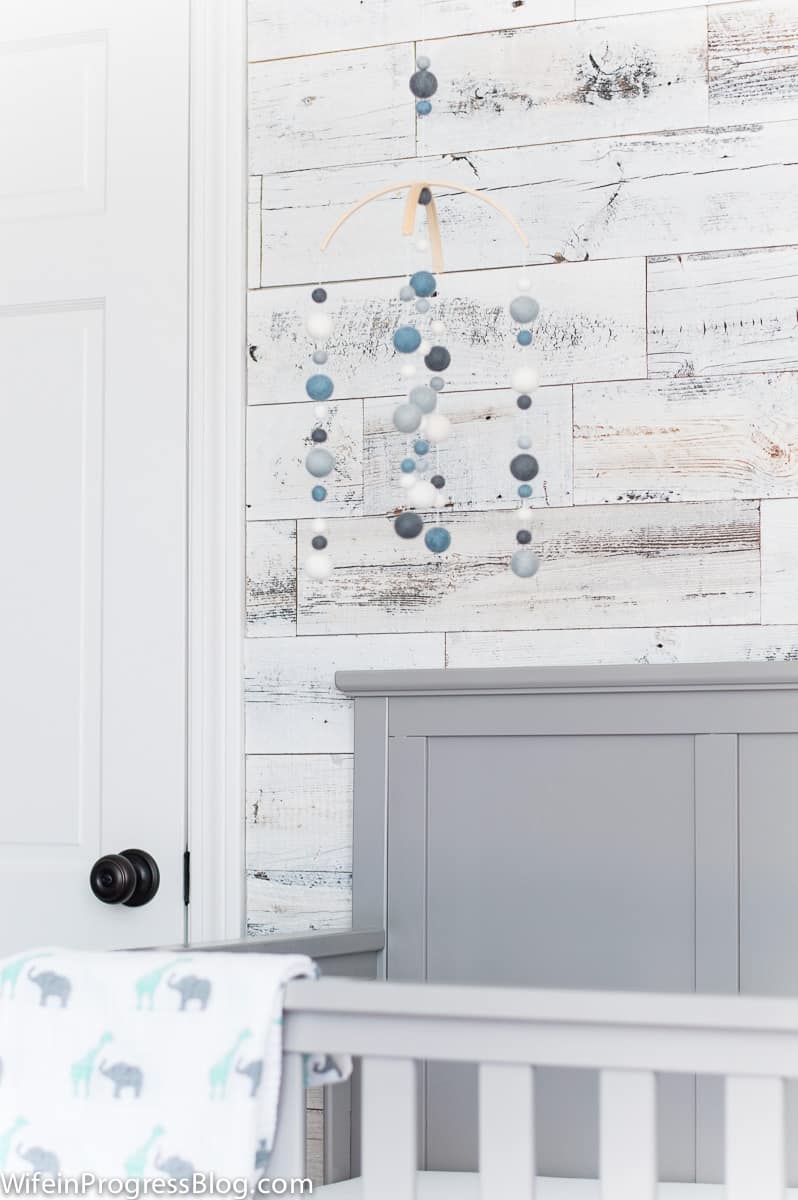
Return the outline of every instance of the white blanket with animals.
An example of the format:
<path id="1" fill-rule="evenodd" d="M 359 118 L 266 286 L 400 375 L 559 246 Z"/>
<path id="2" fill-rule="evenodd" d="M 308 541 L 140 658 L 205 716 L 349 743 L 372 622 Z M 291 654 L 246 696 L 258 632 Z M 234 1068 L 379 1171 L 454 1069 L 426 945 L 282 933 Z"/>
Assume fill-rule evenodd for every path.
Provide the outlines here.
<path id="1" fill-rule="evenodd" d="M 289 979 L 317 974 L 311 959 L 298 955 L 136 952 L 99 953 L 44 949 L 0 961 L 0 1173 L 74 1177 L 90 1171 L 100 1178 L 155 1178 L 189 1181 L 196 1174 L 254 1181 L 266 1174 L 275 1131 L 281 1071 L 282 994 Z M 350 1063 L 324 1059 L 308 1064 L 313 1083 L 345 1078 Z"/>

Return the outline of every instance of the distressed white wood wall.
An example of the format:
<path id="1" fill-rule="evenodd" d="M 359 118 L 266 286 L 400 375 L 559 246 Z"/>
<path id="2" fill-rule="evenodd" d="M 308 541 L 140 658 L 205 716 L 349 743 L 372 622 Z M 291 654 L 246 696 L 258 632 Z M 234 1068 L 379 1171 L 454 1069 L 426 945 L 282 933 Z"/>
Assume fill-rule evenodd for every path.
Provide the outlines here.
<path id="1" fill-rule="evenodd" d="M 337 668 L 798 659 L 798 2 L 790 0 L 698 4 L 688 0 L 409 0 L 251 0 L 248 508 L 248 847 L 250 928 L 254 932 L 346 925 L 350 904 L 351 712 L 331 683 Z M 518 272 L 519 244 L 491 212 L 452 194 L 439 200 L 448 268 L 439 290 L 453 357 L 444 403 L 455 429 L 440 453 L 454 546 L 443 560 L 394 537 L 387 518 L 396 501 L 396 466 L 403 445 L 389 419 L 398 376 L 388 339 L 399 312 L 398 285 L 417 259 L 399 235 L 400 201 L 377 202 L 339 237 L 322 264 L 318 241 L 334 219 L 365 191 L 421 176 L 445 178 L 493 192 L 519 216 L 531 238 L 534 287 L 544 306 L 537 344 L 545 385 L 533 411 L 532 430 L 541 465 L 534 536 L 545 562 L 531 585 L 507 571 L 514 536 L 507 462 L 518 419 L 507 383 L 514 347 L 506 308 Z M 323 277 L 336 328 L 328 350 L 336 387 L 331 441 L 339 460 L 326 506 L 336 575 L 323 585 L 304 576 L 315 506 L 302 464 L 313 417 L 302 387 L 311 347 L 303 325 L 309 288 Z M 407 82 L 422 43 L 441 81 L 431 117 L 417 122 Z"/>

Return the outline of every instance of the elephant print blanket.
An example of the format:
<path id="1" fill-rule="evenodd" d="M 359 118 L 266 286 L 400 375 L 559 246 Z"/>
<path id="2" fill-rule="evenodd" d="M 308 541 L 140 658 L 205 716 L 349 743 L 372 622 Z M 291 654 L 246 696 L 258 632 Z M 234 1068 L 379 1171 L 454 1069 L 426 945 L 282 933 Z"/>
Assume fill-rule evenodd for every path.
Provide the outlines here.
<path id="1" fill-rule="evenodd" d="M 89 1171 L 102 1178 L 155 1178 L 190 1181 L 195 1174 L 255 1182 L 268 1173 L 269 1154 L 274 1141 L 281 1074 L 283 993 L 288 980 L 317 975 L 315 964 L 307 956 L 291 955 L 172 952 L 81 952 L 48 948 L 0 960 L 0 1173 L 74 1177 Z M 307 1062 L 307 1076 L 315 1085 L 347 1078 L 352 1062 L 322 1055 Z"/>

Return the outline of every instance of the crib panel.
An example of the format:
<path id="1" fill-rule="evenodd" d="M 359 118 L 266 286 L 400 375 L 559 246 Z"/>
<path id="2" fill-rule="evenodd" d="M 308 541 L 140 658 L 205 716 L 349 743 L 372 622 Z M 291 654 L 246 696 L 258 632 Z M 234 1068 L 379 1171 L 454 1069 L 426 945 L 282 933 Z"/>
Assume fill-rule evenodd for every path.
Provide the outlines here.
<path id="1" fill-rule="evenodd" d="M 602 1200 L 656 1200 L 657 1186 L 656 1083 L 654 1073 L 646 1071 L 606 1070 L 600 1073 L 600 1171 Z"/>
<path id="2" fill-rule="evenodd" d="M 786 1181 L 785 1113 L 784 1109 L 785 1089 L 782 1079 L 730 1076 L 726 1081 L 726 1200 L 784 1200 Z"/>
<path id="3" fill-rule="evenodd" d="M 483 1063 L 479 1069 L 479 1167 L 482 1200 L 494 1200 L 499 1196 L 522 1197 L 526 1200 L 534 1200 L 536 1193 L 536 1168 L 534 1138 L 534 1073 L 530 1067 L 505 1064 Z"/>
<path id="4" fill-rule="evenodd" d="M 411 1059 L 369 1057 L 364 1059 L 362 1071 L 362 1160 L 363 1200 L 416 1200 L 417 1142 L 417 1066 Z"/>
<path id="5" fill-rule="evenodd" d="M 278 1122 L 274 1144 L 268 1165 L 269 1175 L 273 1177 L 302 1178 L 305 1173 L 306 1133 L 306 1102 L 304 1086 L 304 1069 L 303 1054 L 289 1051 L 283 1055 L 283 1068 L 278 1115 Z"/>

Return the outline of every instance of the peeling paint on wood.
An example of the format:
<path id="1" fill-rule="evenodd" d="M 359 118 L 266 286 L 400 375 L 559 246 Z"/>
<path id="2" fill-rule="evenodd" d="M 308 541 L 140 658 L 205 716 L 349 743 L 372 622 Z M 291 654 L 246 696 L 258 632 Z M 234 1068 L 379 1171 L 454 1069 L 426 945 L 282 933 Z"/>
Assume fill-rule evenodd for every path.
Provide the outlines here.
<path id="1" fill-rule="evenodd" d="M 648 272 L 649 371 L 651 378 L 794 370 L 798 368 L 798 246 L 783 248 L 663 257 L 650 260 Z"/>
<path id="2" fill-rule="evenodd" d="M 790 622 L 798 620 L 798 499 L 793 499 L 763 501 L 761 514 L 762 530 L 762 620 L 767 623 Z"/>
<path id="3" fill-rule="evenodd" d="M 586 21 L 464 38 L 446 39 L 435 44 L 435 71 L 444 83 L 437 96 L 433 114 L 420 128 L 420 153 L 444 153 L 500 146 L 526 145 L 683 127 L 707 124 L 706 20 L 703 9 L 622 17 L 604 21 Z"/>
<path id="4" fill-rule="evenodd" d="M 351 875 L 347 873 L 325 872 L 255 872 L 249 871 L 246 878 L 247 920 L 248 935 L 255 937 L 320 929 L 342 929 L 351 927 Z"/>
<path id="5" fill-rule="evenodd" d="M 508 569 L 516 531 L 505 512 L 447 514 L 446 523 L 452 534 L 452 549 L 443 556 L 430 555 L 420 538 L 410 542 L 396 537 L 387 518 L 350 518 L 329 523 L 334 570 L 331 582 L 317 583 L 299 571 L 298 631 L 302 634 L 365 632 L 547 628 L 562 627 L 566 613 L 569 628 L 669 624 L 735 624 L 759 621 L 759 511 L 756 503 L 732 502 L 725 504 L 604 506 L 578 509 L 541 509 L 533 526 L 533 547 L 540 552 L 544 566 L 533 580 L 518 580 Z"/>
<path id="6" fill-rule="evenodd" d="M 249 755 L 246 766 L 246 863 L 250 871 L 321 871 L 350 872 L 352 867 L 352 756 L 337 754 Z"/>
<path id="7" fill-rule="evenodd" d="M 451 436 L 427 456 L 428 475 L 438 472 L 447 480 L 441 492 L 448 507 L 458 510 L 518 507 L 517 484 L 508 473 L 508 462 L 516 452 L 517 437 L 526 433 L 532 438 L 532 452 L 539 456 L 540 474 L 534 485 L 534 506 L 560 507 L 572 503 L 572 400 L 570 387 L 540 388 L 527 415 L 519 412 L 513 391 L 452 393 L 442 392 L 438 408 L 452 420 Z M 403 503 L 399 465 L 412 446 L 412 440 L 394 429 L 392 415 L 396 401 L 368 400 L 365 409 L 364 474 L 364 512 L 388 514 Z"/>
<path id="8" fill-rule="evenodd" d="M 251 523 L 247 531 L 246 632 L 248 637 L 287 636 L 296 633 L 296 525 L 292 522 L 264 522 Z"/>
<path id="9" fill-rule="evenodd" d="M 730 4 L 710 10 L 708 21 L 710 112 L 713 120 L 721 122 L 748 121 L 774 121 L 798 117 L 798 6 L 794 0 L 762 0 L 756 3 Z"/>
<path id="10" fill-rule="evenodd" d="M 798 496 L 798 373 L 775 375 L 748 375 L 706 379 L 685 379 L 577 386 L 574 397 L 574 503 L 583 504 Z"/>
<path id="11" fill-rule="evenodd" d="M 533 291 L 543 306 L 531 355 L 539 362 L 542 382 L 552 384 L 601 379 L 645 377 L 645 263 L 640 259 L 531 268 Z M 439 314 L 446 324 L 452 365 L 446 373 L 447 387 L 455 391 L 509 386 L 509 365 L 518 349 L 514 344 L 515 328 L 507 307 L 516 290 L 517 270 L 487 270 L 443 275 L 440 279 L 440 298 L 417 327 L 425 334 L 428 320 Z M 343 283 L 329 289 L 328 308 L 335 324 L 328 346 L 328 371 L 335 381 L 337 398 L 404 394 L 408 384 L 400 378 L 400 361 L 391 344 L 392 331 L 413 311 L 397 299 L 402 277 L 385 280 Z M 250 295 L 250 340 L 257 348 L 255 361 L 249 360 L 249 403 L 285 403 L 296 398 L 306 374 L 312 344 L 306 332 L 307 288 L 265 289 Z"/>

